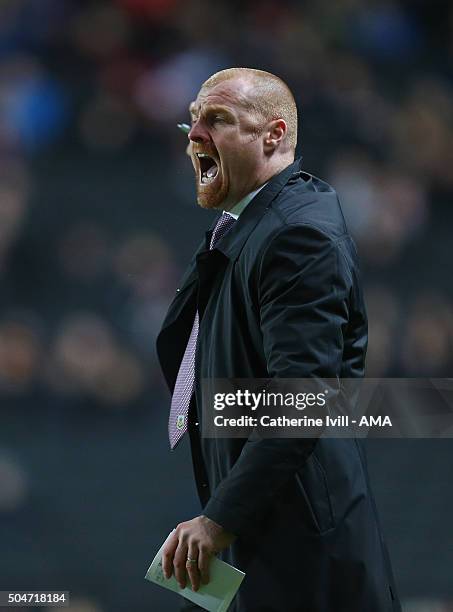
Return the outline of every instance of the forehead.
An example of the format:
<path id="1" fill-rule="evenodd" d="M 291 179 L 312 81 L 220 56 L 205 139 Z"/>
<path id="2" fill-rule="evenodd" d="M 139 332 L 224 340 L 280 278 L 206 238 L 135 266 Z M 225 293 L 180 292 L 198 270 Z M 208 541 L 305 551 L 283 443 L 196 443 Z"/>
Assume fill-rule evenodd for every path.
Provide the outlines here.
<path id="1" fill-rule="evenodd" d="M 243 109 L 247 100 L 246 93 L 246 88 L 244 82 L 238 79 L 231 79 L 227 81 L 221 82 L 210 88 L 201 88 L 195 101 L 190 104 L 190 111 L 196 113 L 206 106 L 223 106 L 235 110 Z"/>

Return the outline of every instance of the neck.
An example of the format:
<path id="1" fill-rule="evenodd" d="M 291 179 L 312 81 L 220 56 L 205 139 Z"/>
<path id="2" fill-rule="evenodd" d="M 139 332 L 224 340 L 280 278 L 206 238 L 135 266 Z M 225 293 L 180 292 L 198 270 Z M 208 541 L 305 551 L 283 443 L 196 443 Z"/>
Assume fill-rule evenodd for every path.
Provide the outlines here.
<path id="1" fill-rule="evenodd" d="M 241 198 L 232 203 L 224 202 L 217 208 L 227 212 L 235 209 L 246 197 L 256 191 L 266 183 L 294 162 L 294 157 L 288 158 L 284 159 L 280 158 L 279 163 L 268 166 L 262 170 L 264 171 L 258 175 L 253 185 L 246 194 L 245 193 Z"/>
<path id="2" fill-rule="evenodd" d="M 295 158 L 293 154 L 289 154 L 284 156 L 280 156 L 277 158 L 271 157 L 268 162 L 263 168 L 262 174 L 260 172 L 259 183 L 255 188 L 257 188 L 281 172 L 291 164 L 293 163 Z"/>

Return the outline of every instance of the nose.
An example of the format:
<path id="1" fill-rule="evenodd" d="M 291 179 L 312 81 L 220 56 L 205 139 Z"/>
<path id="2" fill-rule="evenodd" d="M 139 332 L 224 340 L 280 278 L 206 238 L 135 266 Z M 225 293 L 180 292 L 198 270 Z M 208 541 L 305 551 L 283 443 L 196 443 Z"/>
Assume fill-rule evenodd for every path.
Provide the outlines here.
<path id="1" fill-rule="evenodd" d="M 200 124 L 200 120 L 193 123 L 188 135 L 189 140 L 196 143 L 203 143 L 207 142 L 209 138 L 208 134 L 204 128 Z"/>

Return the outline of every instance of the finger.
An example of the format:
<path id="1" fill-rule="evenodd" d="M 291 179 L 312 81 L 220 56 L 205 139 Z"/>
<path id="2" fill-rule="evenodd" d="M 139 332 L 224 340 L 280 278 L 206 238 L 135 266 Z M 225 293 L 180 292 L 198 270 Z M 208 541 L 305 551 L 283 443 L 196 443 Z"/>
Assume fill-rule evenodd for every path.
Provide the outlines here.
<path id="1" fill-rule="evenodd" d="M 209 570 L 212 554 L 209 550 L 205 548 L 201 548 L 199 551 L 198 566 L 200 572 L 201 582 L 207 585 L 210 579 Z"/>
<path id="2" fill-rule="evenodd" d="M 186 568 L 187 552 L 188 548 L 187 543 L 183 540 L 179 538 L 178 546 L 175 552 L 173 562 L 173 566 L 176 580 L 181 588 L 185 588 L 186 584 Z"/>
<path id="3" fill-rule="evenodd" d="M 200 574 L 198 566 L 198 551 L 197 547 L 193 544 L 189 544 L 187 557 L 186 564 L 186 568 L 193 590 L 197 591 L 200 585 Z M 190 559 L 196 561 L 195 563 L 188 560 Z"/>
<path id="4" fill-rule="evenodd" d="M 170 578 L 173 572 L 173 561 L 174 555 L 178 545 L 178 538 L 175 531 L 168 539 L 163 550 L 162 557 L 162 566 L 164 574 L 167 579 Z"/>

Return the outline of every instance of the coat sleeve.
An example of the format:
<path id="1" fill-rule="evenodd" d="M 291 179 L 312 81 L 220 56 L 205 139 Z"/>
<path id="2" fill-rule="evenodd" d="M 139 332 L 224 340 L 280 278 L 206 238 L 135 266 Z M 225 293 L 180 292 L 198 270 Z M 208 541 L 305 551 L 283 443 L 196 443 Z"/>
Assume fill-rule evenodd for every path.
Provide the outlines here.
<path id="1" fill-rule="evenodd" d="M 351 286 L 351 270 L 340 249 L 338 241 L 334 241 L 319 230 L 309 226 L 299 224 L 286 226 L 273 238 L 262 257 L 258 280 L 258 296 L 264 351 L 269 376 L 280 378 L 335 378 L 340 376 L 343 350 L 343 331 L 348 322 L 348 303 Z M 227 476 L 216 488 L 202 513 L 238 536 L 252 532 L 254 523 L 278 495 L 279 490 L 303 465 L 314 448 L 317 438 L 255 438 L 251 435 L 245 444 L 239 457 Z"/>

